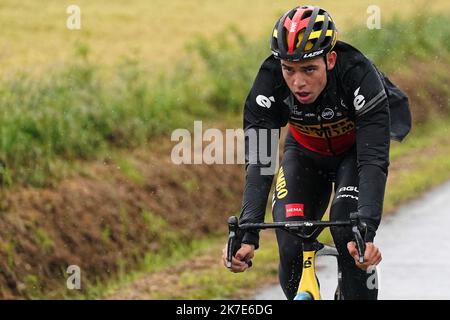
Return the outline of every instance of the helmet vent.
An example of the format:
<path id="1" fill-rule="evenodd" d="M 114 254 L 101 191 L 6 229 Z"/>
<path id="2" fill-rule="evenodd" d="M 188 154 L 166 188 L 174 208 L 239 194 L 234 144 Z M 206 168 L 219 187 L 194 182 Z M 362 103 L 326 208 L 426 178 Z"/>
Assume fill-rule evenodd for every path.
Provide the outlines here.
<path id="1" fill-rule="evenodd" d="M 323 22 L 324 21 L 320 21 L 316 23 L 315 22 L 313 29 L 315 31 L 317 31 L 322 30 Z"/>
<path id="2" fill-rule="evenodd" d="M 309 11 L 305 11 L 302 16 L 301 19 L 302 20 L 307 18 L 311 16 L 313 11 L 311 10 L 307 10 Z"/>

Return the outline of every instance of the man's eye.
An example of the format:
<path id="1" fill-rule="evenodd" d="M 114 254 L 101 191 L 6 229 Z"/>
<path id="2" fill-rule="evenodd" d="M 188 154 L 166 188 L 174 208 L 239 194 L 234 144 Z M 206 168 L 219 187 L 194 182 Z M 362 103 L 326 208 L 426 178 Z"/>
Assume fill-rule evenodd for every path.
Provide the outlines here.
<path id="1" fill-rule="evenodd" d="M 285 72 L 290 75 L 291 75 L 295 72 L 291 69 L 285 69 Z"/>
<path id="2" fill-rule="evenodd" d="M 306 71 L 307 73 L 311 73 L 315 71 L 315 68 L 307 68 Z"/>

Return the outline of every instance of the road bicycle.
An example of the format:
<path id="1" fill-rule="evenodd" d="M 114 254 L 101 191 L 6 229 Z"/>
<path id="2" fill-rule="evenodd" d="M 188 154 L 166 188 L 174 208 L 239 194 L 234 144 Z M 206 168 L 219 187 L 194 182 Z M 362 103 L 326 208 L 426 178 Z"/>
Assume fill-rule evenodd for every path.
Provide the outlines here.
<path id="1" fill-rule="evenodd" d="M 237 216 L 232 216 L 228 219 L 229 233 L 227 255 L 227 267 L 231 269 L 232 258 L 240 247 L 240 241 L 244 232 L 251 230 L 276 229 L 284 230 L 298 237 L 302 240 L 303 254 L 302 274 L 298 290 L 294 300 L 321 300 L 319 284 L 316 276 L 315 265 L 315 260 L 316 256 L 333 256 L 337 258 L 339 255 L 335 247 L 320 243 L 317 239 L 318 235 L 327 227 L 351 227 L 357 247 L 360 263 L 364 262 L 365 243 L 364 238 L 367 228 L 366 224 L 361 222 L 357 213 L 350 213 L 350 220 L 342 221 L 293 221 L 266 223 L 251 223 L 239 224 Z M 337 259 L 338 269 L 338 282 L 334 297 L 335 300 L 343 300 L 344 298 L 342 291 L 342 276 L 341 267 Z M 252 262 L 250 259 L 247 264 L 252 267 Z"/>

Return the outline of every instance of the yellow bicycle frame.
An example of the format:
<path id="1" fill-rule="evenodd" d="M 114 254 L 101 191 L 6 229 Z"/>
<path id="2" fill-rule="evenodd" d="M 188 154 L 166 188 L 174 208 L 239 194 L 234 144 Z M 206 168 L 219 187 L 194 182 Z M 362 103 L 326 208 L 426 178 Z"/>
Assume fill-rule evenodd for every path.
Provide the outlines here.
<path id="1" fill-rule="evenodd" d="M 319 300 L 321 299 L 319 287 L 315 272 L 315 259 L 316 251 L 303 251 L 303 269 L 301 279 L 298 290 L 297 294 L 303 292 L 307 292 L 311 294 L 314 300 Z"/>

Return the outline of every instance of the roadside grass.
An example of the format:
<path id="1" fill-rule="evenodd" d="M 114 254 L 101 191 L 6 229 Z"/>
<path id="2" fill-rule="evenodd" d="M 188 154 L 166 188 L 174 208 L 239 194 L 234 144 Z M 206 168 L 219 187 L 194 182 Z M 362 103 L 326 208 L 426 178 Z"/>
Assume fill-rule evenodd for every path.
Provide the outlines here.
<path id="1" fill-rule="evenodd" d="M 95 282 L 84 282 L 81 291 L 63 289 L 49 293 L 43 294 L 38 298 L 73 299 L 102 299 L 106 298 L 112 294 L 122 291 L 128 285 L 148 274 L 160 272 L 164 270 L 175 266 L 189 259 L 192 259 L 201 254 L 204 254 L 211 251 L 211 248 L 215 248 L 220 251 L 218 246 L 220 237 L 215 233 L 210 236 L 187 243 L 185 242 L 174 242 L 164 250 L 157 252 L 144 254 L 139 264 L 132 272 L 126 271 L 120 272 L 112 277 L 106 282 L 99 279 Z M 153 223 L 153 219 L 149 222 Z"/>
<path id="2" fill-rule="evenodd" d="M 433 62 L 433 60 L 440 58 L 447 58 L 450 51 L 450 28 L 442 27 L 450 22 L 450 15 L 443 13 L 433 15 L 429 15 L 427 11 L 419 11 L 417 15 L 409 19 L 405 19 L 396 13 L 391 19 L 383 24 L 383 28 L 369 31 L 371 32 L 363 31 L 346 34 L 346 40 L 353 44 L 361 50 L 378 65 L 382 67 L 384 72 L 404 71 L 411 68 L 405 61 L 405 57 L 410 61 L 415 59 Z"/>

